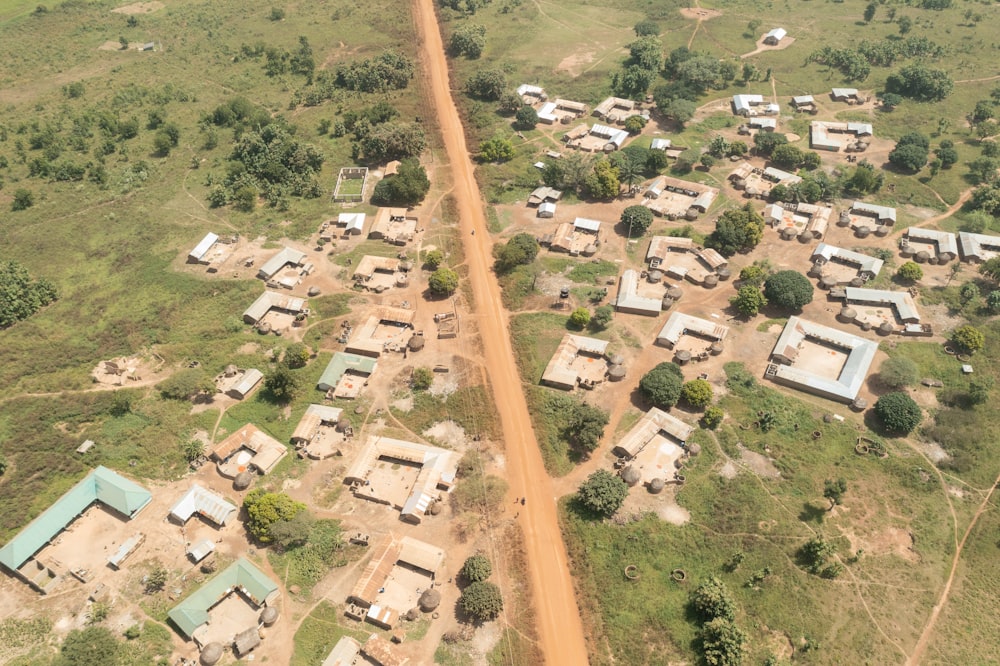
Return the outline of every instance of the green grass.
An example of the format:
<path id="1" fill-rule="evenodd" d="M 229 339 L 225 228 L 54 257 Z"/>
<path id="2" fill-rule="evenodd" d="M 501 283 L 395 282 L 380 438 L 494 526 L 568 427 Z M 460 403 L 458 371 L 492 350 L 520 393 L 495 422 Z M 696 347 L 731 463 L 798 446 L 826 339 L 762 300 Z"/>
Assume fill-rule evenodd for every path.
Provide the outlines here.
<path id="1" fill-rule="evenodd" d="M 274 549 L 268 549 L 268 559 L 274 571 L 281 577 L 282 583 L 286 588 L 294 585 L 299 587 L 304 598 L 309 599 L 315 585 L 333 568 L 343 566 L 362 554 L 359 548 L 345 545 L 338 520 L 319 520 L 312 525 L 307 544 L 281 552 Z"/>
<path id="2" fill-rule="evenodd" d="M 510 326 L 511 330 L 511 337 L 517 361 L 523 381 L 533 384 L 540 382 L 542 374 L 551 357 L 565 333 L 567 316 L 550 313 L 530 313 L 512 317 Z"/>
<path id="3" fill-rule="evenodd" d="M 413 407 L 409 412 L 392 408 L 393 415 L 408 428 L 417 433 L 422 433 L 436 423 L 451 420 L 464 429 L 467 435 L 481 434 L 484 438 L 493 438 L 499 436 L 500 430 L 499 422 L 490 391 L 484 386 L 461 387 L 443 399 L 422 391 L 413 393 Z"/>
<path id="4" fill-rule="evenodd" d="M 618 265 L 613 262 L 602 260 L 583 263 L 576 263 L 566 276 L 571 280 L 580 283 L 588 283 L 593 284 L 597 282 L 599 278 L 618 275 Z"/>
<path id="5" fill-rule="evenodd" d="M 451 644 L 442 641 L 436 650 L 434 656 L 434 663 L 440 666 L 473 666 L 475 661 L 472 655 L 472 646 L 466 643 L 462 642 Z"/>
<path id="6" fill-rule="evenodd" d="M 325 600 L 319 603 L 302 622 L 294 636 L 294 650 L 290 662 L 290 666 L 314 666 L 326 658 L 341 637 L 350 636 L 363 643 L 372 632 L 372 628 L 358 629 L 351 629 L 342 624 L 342 611 Z"/>

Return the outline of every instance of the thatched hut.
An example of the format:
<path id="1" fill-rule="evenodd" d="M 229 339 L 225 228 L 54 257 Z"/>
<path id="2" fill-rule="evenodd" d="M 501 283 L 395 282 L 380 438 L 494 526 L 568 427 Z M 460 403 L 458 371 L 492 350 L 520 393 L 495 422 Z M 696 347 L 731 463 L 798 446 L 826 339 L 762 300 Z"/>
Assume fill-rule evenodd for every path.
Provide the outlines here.
<path id="1" fill-rule="evenodd" d="M 688 454 L 693 457 L 698 456 L 701 452 L 701 446 L 696 443 L 688 443 L 687 448 Z"/>
<path id="2" fill-rule="evenodd" d="M 209 642 L 201 651 L 199 659 L 200 663 L 204 666 L 213 666 L 220 661 L 224 653 L 224 649 L 221 643 L 215 642 Z"/>
<path id="3" fill-rule="evenodd" d="M 850 280 L 850 286 L 856 288 L 861 288 L 864 284 L 864 280 L 859 277 L 855 277 Z"/>
<path id="4" fill-rule="evenodd" d="M 714 356 L 720 355 L 724 349 L 722 342 L 717 340 L 712 343 L 709 348 L 709 353 Z"/>
<path id="5" fill-rule="evenodd" d="M 640 470 L 631 465 L 622 470 L 621 475 L 622 480 L 630 487 L 634 486 L 641 481 L 642 476 Z"/>
<path id="6" fill-rule="evenodd" d="M 225 367 L 224 373 L 225 377 L 230 378 L 235 377 L 238 372 L 237 366 L 233 364 L 230 364 Z"/>
<path id="7" fill-rule="evenodd" d="M 266 627 L 270 627 L 276 623 L 279 617 L 279 612 L 277 608 L 268 606 L 261 613 L 258 621 Z"/>
<path id="8" fill-rule="evenodd" d="M 441 600 L 441 593 L 437 590 L 432 588 L 424 591 L 419 598 L 418 603 L 419 607 L 425 612 L 431 612 L 435 610 L 440 606 Z"/>
<path id="9" fill-rule="evenodd" d="M 626 375 L 626 371 L 623 365 L 614 365 L 609 369 L 607 374 L 609 381 L 614 382 L 618 382 L 623 380 Z"/>
<path id="10" fill-rule="evenodd" d="M 619 354 L 613 354 L 608 360 L 611 365 L 623 365 L 625 361 L 624 355 Z"/>
<path id="11" fill-rule="evenodd" d="M 242 471 L 234 478 L 233 485 L 234 489 L 239 490 L 245 490 L 252 484 L 253 476 L 249 471 Z"/>
<path id="12" fill-rule="evenodd" d="M 321 289 L 317 286 L 311 286 L 308 290 L 307 295 L 310 297 L 315 297 L 321 295 Z"/>
<path id="13" fill-rule="evenodd" d="M 850 406 L 852 410 L 857 411 L 862 411 L 867 408 L 868 404 L 866 399 L 859 397 L 852 402 Z"/>
<path id="14" fill-rule="evenodd" d="M 667 310 L 672 307 L 674 303 L 674 299 L 666 295 L 661 302 L 661 310 Z"/>
<path id="15" fill-rule="evenodd" d="M 405 273 L 411 271 L 413 268 L 413 262 L 407 260 L 401 262 L 398 267 L 400 271 Z"/>
<path id="16" fill-rule="evenodd" d="M 671 298 L 675 300 L 679 300 L 683 295 L 683 291 L 679 287 L 673 286 L 666 290 L 666 295 Z"/>
<path id="17" fill-rule="evenodd" d="M 720 267 L 716 272 L 717 277 L 721 281 L 726 281 L 730 279 L 732 275 L 731 269 L 727 267 Z"/>
<path id="18" fill-rule="evenodd" d="M 877 329 L 877 333 L 880 335 L 887 336 L 893 333 L 894 327 L 888 322 L 882 322 Z"/>
<path id="19" fill-rule="evenodd" d="M 780 235 L 782 239 L 788 241 L 795 237 L 797 232 L 794 227 L 785 227 L 780 231 Z"/>
<path id="20" fill-rule="evenodd" d="M 845 323 L 851 322 L 855 320 L 857 316 L 857 312 L 852 308 L 845 305 L 841 309 L 837 316 L 837 319 Z"/>
<path id="21" fill-rule="evenodd" d="M 918 263 L 926 263 L 930 257 L 929 251 L 921 250 L 914 255 L 914 261 Z"/>
<path id="22" fill-rule="evenodd" d="M 717 275 L 713 273 L 707 275 L 704 279 L 703 286 L 707 288 L 713 288 L 718 285 L 719 280 Z"/>
<path id="23" fill-rule="evenodd" d="M 689 350 L 679 349 L 675 354 L 675 361 L 680 365 L 684 365 L 688 363 L 691 358 L 691 354 Z"/>
<path id="24" fill-rule="evenodd" d="M 888 235 L 890 230 L 887 225 L 879 224 L 881 225 L 877 225 L 874 232 L 877 237 L 884 237 Z"/>
<path id="25" fill-rule="evenodd" d="M 855 230 L 855 236 L 862 239 L 867 237 L 872 233 L 872 229 L 866 225 L 860 225 Z"/>
<path id="26" fill-rule="evenodd" d="M 598 250 L 597 246 L 594 244 L 588 244 L 583 250 L 581 254 L 585 257 L 589 257 L 595 255 Z"/>
<path id="27" fill-rule="evenodd" d="M 409 279 L 406 274 L 401 274 L 396 277 L 395 283 L 397 287 L 402 288 L 408 287 Z"/>
<path id="28" fill-rule="evenodd" d="M 341 417 L 338 421 L 335 427 L 336 431 L 343 433 L 351 427 L 351 422 L 347 418 Z"/>
<path id="29" fill-rule="evenodd" d="M 820 279 L 818 284 L 821 289 L 827 290 L 831 289 L 837 285 L 836 279 L 831 277 L 824 277 Z"/>
<path id="30" fill-rule="evenodd" d="M 237 657 L 241 658 L 251 652 L 261 644 L 261 638 L 258 629 L 254 627 L 241 632 L 234 637 L 233 642 L 234 653 Z"/>
<path id="31" fill-rule="evenodd" d="M 414 352 L 422 350 L 425 345 L 425 339 L 422 333 L 416 333 L 411 336 L 407 344 L 409 351 Z"/>
<path id="32" fill-rule="evenodd" d="M 648 489 L 650 493 L 654 494 L 658 494 L 662 492 L 665 487 L 665 483 L 664 479 L 658 477 L 651 480 L 648 485 Z"/>
<path id="33" fill-rule="evenodd" d="M 839 216 L 837 221 L 837 225 L 841 227 L 846 227 L 850 225 L 850 216 L 848 211 L 842 211 Z"/>
<path id="34" fill-rule="evenodd" d="M 655 284 L 661 282 L 663 278 L 663 272 L 655 269 L 648 272 L 647 277 L 647 282 Z"/>

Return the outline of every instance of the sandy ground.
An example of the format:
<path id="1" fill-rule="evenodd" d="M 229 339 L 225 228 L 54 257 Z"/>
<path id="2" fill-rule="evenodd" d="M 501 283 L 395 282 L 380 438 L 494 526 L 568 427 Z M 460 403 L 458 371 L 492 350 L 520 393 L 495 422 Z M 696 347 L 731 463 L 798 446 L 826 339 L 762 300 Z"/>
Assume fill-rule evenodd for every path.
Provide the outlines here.
<path id="1" fill-rule="evenodd" d="M 556 500 L 535 439 L 508 335 L 507 315 L 502 307 L 499 288 L 490 273 L 491 248 L 481 195 L 476 184 L 458 113 L 451 96 L 446 58 L 431 0 L 419 0 L 414 6 L 430 86 L 449 160 L 454 171 L 456 197 L 477 314 L 483 320 L 481 328 L 486 366 L 492 382 L 506 445 L 508 478 L 512 495 L 526 497 L 526 508 L 519 513 L 525 537 L 526 555 L 536 609 L 540 648 L 548 663 L 578 666 L 588 662 L 584 633 L 569 573 L 567 556 L 558 525 Z"/>
<path id="2" fill-rule="evenodd" d="M 150 2 L 138 2 L 127 5 L 111 10 L 113 13 L 117 13 L 129 15 L 136 14 L 151 13 L 160 10 L 166 6 L 161 2 L 155 0 Z"/>

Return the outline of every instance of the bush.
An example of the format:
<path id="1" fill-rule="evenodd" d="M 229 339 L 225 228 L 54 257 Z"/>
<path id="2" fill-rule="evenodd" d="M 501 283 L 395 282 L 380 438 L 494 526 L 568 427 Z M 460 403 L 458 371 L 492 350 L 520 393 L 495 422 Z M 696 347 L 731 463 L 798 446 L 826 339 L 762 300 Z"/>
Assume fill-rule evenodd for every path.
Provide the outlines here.
<path id="1" fill-rule="evenodd" d="M 591 317 L 590 311 L 587 308 L 581 307 L 573 311 L 569 318 L 569 323 L 574 327 L 578 329 L 583 329 L 589 324 Z"/>
<path id="2" fill-rule="evenodd" d="M 712 576 L 705 580 L 690 593 L 689 603 L 692 610 L 699 619 L 706 622 L 720 618 L 728 620 L 735 620 L 736 610 L 736 605 L 724 583 L 716 577 Z"/>
<path id="3" fill-rule="evenodd" d="M 458 288 L 458 274 L 449 268 L 445 267 L 440 267 L 428 278 L 428 286 L 431 293 L 441 296 L 446 296 L 451 294 Z"/>
<path id="4" fill-rule="evenodd" d="M 767 299 L 761 291 L 759 287 L 751 284 L 745 284 L 738 290 L 736 295 L 730 298 L 730 304 L 742 315 L 746 317 L 751 317 L 756 316 L 761 308 L 767 305 Z"/>
<path id="5" fill-rule="evenodd" d="M 628 494 L 628 487 L 622 479 L 605 469 L 599 469 L 591 474 L 581 485 L 578 490 L 578 496 L 582 504 L 589 510 L 602 516 L 608 517 L 614 514 L 623 504 Z"/>
<path id="6" fill-rule="evenodd" d="M 716 429 L 722 422 L 725 416 L 724 412 L 720 407 L 714 406 L 709 406 L 705 411 L 702 417 L 701 422 L 702 426 L 707 429 L 712 430 Z"/>
<path id="7" fill-rule="evenodd" d="M 418 391 L 424 391 L 430 388 L 433 382 L 433 371 L 425 367 L 420 367 L 414 369 L 411 375 L 410 384 L 413 390 Z"/>
<path id="8" fill-rule="evenodd" d="M 11 210 L 15 212 L 25 210 L 33 206 L 34 204 L 34 196 L 32 192 L 26 189 L 20 188 L 14 191 L 13 200 L 11 206 Z"/>
<path id="9" fill-rule="evenodd" d="M 917 132 L 911 132 L 902 136 L 888 156 L 889 162 L 899 168 L 913 172 L 919 171 L 927 163 L 929 151 L 929 138 Z"/>
<path id="10" fill-rule="evenodd" d="M 892 357 L 885 361 L 880 368 L 879 379 L 881 383 L 890 388 L 898 389 L 915 384 L 917 382 L 919 369 L 915 362 L 905 357 Z"/>
<path id="11" fill-rule="evenodd" d="M 122 652 L 122 645 L 109 630 L 103 627 L 91 627 L 74 630 L 67 635 L 60 649 L 60 653 L 55 662 L 55 666 L 104 666 L 117 663 Z"/>
<path id="12" fill-rule="evenodd" d="M 603 305 L 596 308 L 593 316 L 590 322 L 591 327 L 600 330 L 602 330 L 609 325 L 613 318 L 614 310 L 612 306 L 608 305 Z M 1000 296 L 1000 292 L 995 292 L 999 294 Z"/>
<path id="13" fill-rule="evenodd" d="M 405 158 L 401 162 L 396 174 L 385 178 L 376 185 L 371 201 L 374 205 L 389 206 L 412 206 L 421 202 L 429 191 L 430 183 L 425 169 L 416 158 Z"/>
<path id="14" fill-rule="evenodd" d="M 308 362 L 311 355 L 309 348 L 304 343 L 292 343 L 285 351 L 283 361 L 286 366 L 291 369 L 296 369 L 304 367 Z"/>
<path id="15" fill-rule="evenodd" d="M 707 406 L 712 401 L 713 395 L 713 390 L 711 384 L 707 381 L 703 379 L 697 379 L 686 382 L 682 385 L 680 399 L 693 407 L 699 408 Z"/>
<path id="16" fill-rule="evenodd" d="M 658 408 L 669 408 L 676 404 L 680 397 L 683 380 L 683 375 L 680 369 L 674 364 L 670 362 L 661 362 L 647 373 L 640 379 L 639 386 L 640 392 Z"/>
<path id="17" fill-rule="evenodd" d="M 563 429 L 563 437 L 573 446 L 587 454 L 597 449 L 604 434 L 605 427 L 609 421 L 609 414 L 601 409 L 585 403 L 577 403 L 568 411 Z"/>
<path id="18" fill-rule="evenodd" d="M 271 543 L 274 539 L 271 530 L 272 526 L 281 521 L 287 522 L 292 520 L 300 513 L 306 510 L 306 505 L 293 499 L 284 493 L 268 492 L 259 488 L 250 491 L 245 497 L 242 505 L 247 517 L 245 524 L 248 533 L 260 543 Z"/>
<path id="19" fill-rule="evenodd" d="M 535 237 L 530 234 L 521 232 L 515 235 L 503 245 L 495 245 L 493 251 L 495 260 L 494 270 L 501 274 L 509 272 L 518 266 L 531 264 L 538 254 L 540 247 Z"/>
<path id="20" fill-rule="evenodd" d="M 745 659 L 747 636 L 734 622 L 722 618 L 718 618 L 707 623 L 699 630 L 698 637 L 704 662 L 710 666 L 740 666 Z"/>
<path id="21" fill-rule="evenodd" d="M 0 262 L 0 331 L 31 316 L 41 308 L 58 299 L 56 288 L 46 279 L 32 279 L 27 269 L 15 261 Z"/>
<path id="22" fill-rule="evenodd" d="M 489 578 L 492 572 L 492 566 L 490 561 L 485 555 L 477 554 L 466 559 L 459 573 L 460 577 L 469 583 L 474 583 L 484 581 Z"/>
<path id="23" fill-rule="evenodd" d="M 503 609 L 503 601 L 500 589 L 495 585 L 486 581 L 479 581 L 471 584 L 463 591 L 458 603 L 461 609 L 476 620 L 481 622 L 491 620 L 497 617 Z"/>
<path id="24" fill-rule="evenodd" d="M 264 382 L 264 388 L 269 397 L 276 402 L 283 404 L 289 403 L 298 394 L 300 387 L 298 379 L 285 365 L 278 365 L 266 375 Z"/>
<path id="25" fill-rule="evenodd" d="M 798 310 L 812 301 L 814 288 L 810 281 L 801 273 L 791 270 L 785 270 L 776 273 L 767 278 L 764 284 L 764 295 L 769 303 L 785 309 Z"/>
<path id="26" fill-rule="evenodd" d="M 515 152 L 513 141 L 498 134 L 480 144 L 480 158 L 483 162 L 494 163 L 499 163 L 506 162 L 514 158 Z"/>
<path id="27" fill-rule="evenodd" d="M 516 129 L 525 131 L 534 129 L 539 121 L 537 113 L 533 107 L 529 105 L 524 105 L 519 108 L 515 114 L 515 121 L 514 126 Z"/>
<path id="28" fill-rule="evenodd" d="M 896 276 L 906 282 L 912 283 L 920 280 L 923 276 L 923 272 L 920 266 L 916 263 L 912 261 L 908 261 L 904 263 L 897 269 Z"/>
<path id="29" fill-rule="evenodd" d="M 874 410 L 876 415 L 880 420 L 887 431 L 891 433 L 905 435 L 911 432 L 922 421 L 922 411 L 915 401 L 907 394 L 902 392 L 892 392 L 882 396 L 877 400 Z"/>
<path id="30" fill-rule="evenodd" d="M 653 213 L 649 208 L 639 205 L 625 207 L 620 219 L 621 223 L 626 229 L 629 237 L 636 236 L 641 236 L 646 233 L 653 221 L 654 217 Z"/>
<path id="31" fill-rule="evenodd" d="M 716 229 L 705 239 L 705 245 L 716 250 L 724 256 L 729 257 L 739 252 L 751 250 L 763 239 L 764 218 L 748 203 L 742 208 L 729 210 L 722 214 L 716 222 Z"/>
<path id="32" fill-rule="evenodd" d="M 952 331 L 951 338 L 952 342 L 959 347 L 961 351 L 971 354 L 983 348 L 985 344 L 985 336 L 980 330 L 970 325 L 964 325 Z"/>
<path id="33" fill-rule="evenodd" d="M 213 393 L 215 389 L 214 381 L 203 369 L 197 368 L 182 369 L 155 385 L 163 398 L 175 400 L 187 400 L 201 393 Z"/>
<path id="34" fill-rule="evenodd" d="M 424 264 L 433 269 L 437 269 L 443 262 L 445 257 L 442 251 L 438 249 L 434 249 L 427 252 L 424 256 Z"/>

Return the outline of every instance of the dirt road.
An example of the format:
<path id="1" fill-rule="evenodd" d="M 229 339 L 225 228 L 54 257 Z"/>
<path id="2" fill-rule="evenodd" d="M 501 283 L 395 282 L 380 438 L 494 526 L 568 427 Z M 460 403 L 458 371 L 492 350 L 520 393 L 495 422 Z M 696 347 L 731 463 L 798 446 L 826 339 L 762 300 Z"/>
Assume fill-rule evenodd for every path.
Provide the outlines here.
<path id="1" fill-rule="evenodd" d="M 432 0 L 415 0 L 414 10 L 430 90 L 441 128 L 449 161 L 452 167 L 460 224 L 484 349 L 485 364 L 492 383 L 505 441 L 508 475 L 512 496 L 527 498 L 525 508 L 520 511 L 520 522 L 525 535 L 526 553 L 537 618 L 541 649 L 548 664 L 584 665 L 588 661 L 583 629 L 568 568 L 567 556 L 558 525 L 556 503 L 551 482 L 545 470 L 533 431 L 509 339 L 507 315 L 501 303 L 499 288 L 490 271 L 491 248 L 481 196 L 476 183 L 459 116 L 451 96 L 447 64 Z"/>

